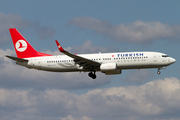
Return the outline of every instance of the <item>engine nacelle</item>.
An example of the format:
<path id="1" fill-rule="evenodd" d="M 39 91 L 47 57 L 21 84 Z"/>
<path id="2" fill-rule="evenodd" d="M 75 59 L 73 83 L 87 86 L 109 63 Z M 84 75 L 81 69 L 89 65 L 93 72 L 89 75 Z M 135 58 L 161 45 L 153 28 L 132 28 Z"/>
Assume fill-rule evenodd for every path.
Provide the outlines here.
<path id="1" fill-rule="evenodd" d="M 102 72 L 112 71 L 116 71 L 117 69 L 117 64 L 115 63 L 103 63 L 105 64 L 101 64 L 100 69 Z"/>
<path id="2" fill-rule="evenodd" d="M 100 68 L 101 72 L 105 73 L 107 75 L 120 74 L 121 74 L 121 70 L 118 70 L 117 68 L 117 64 L 115 63 L 103 63 L 105 64 L 101 64 Z"/>

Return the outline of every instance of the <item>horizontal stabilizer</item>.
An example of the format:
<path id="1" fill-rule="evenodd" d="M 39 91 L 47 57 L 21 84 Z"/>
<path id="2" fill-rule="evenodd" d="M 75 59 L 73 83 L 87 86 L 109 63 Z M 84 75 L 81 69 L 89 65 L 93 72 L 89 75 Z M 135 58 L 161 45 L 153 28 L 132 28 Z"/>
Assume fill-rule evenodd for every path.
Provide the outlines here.
<path id="1" fill-rule="evenodd" d="M 28 62 L 28 60 L 24 59 L 11 56 L 6 55 L 6 57 L 7 57 L 15 61 L 20 62 Z"/>

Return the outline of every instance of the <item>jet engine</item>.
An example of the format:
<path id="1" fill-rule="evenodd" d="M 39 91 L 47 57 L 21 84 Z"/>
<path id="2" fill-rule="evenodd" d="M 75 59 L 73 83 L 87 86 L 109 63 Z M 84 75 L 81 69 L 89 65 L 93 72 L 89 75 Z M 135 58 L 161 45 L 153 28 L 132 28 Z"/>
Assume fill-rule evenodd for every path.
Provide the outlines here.
<path id="1" fill-rule="evenodd" d="M 103 63 L 105 64 L 101 64 L 100 68 L 101 72 L 105 73 L 107 75 L 120 74 L 121 74 L 121 70 L 118 70 L 117 68 L 117 64 L 115 63 Z"/>

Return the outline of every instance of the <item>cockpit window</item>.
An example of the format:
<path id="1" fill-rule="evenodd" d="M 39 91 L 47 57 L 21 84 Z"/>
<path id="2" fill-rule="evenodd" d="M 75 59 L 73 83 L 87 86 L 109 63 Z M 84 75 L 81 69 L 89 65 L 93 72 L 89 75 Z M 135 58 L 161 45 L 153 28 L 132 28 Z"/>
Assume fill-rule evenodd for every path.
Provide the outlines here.
<path id="1" fill-rule="evenodd" d="M 162 55 L 162 57 L 170 57 L 167 55 Z"/>

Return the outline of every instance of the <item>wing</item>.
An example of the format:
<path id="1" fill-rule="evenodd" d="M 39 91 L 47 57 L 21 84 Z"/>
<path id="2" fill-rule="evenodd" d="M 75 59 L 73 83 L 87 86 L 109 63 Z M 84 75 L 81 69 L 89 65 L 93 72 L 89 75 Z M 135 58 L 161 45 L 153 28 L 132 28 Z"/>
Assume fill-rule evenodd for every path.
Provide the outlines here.
<path id="1" fill-rule="evenodd" d="M 28 60 L 24 59 L 11 56 L 7 56 L 7 55 L 5 56 L 15 61 L 20 62 L 28 62 Z"/>
<path id="2" fill-rule="evenodd" d="M 91 60 L 77 55 L 75 55 L 64 50 L 57 40 L 56 41 L 57 46 L 59 50 L 59 51 L 68 56 L 75 59 L 74 60 L 75 63 L 81 65 L 79 66 L 83 66 L 83 69 L 86 70 L 93 70 L 98 69 L 99 71 L 99 68 L 101 64 L 102 63 L 100 63 L 96 61 Z"/>

